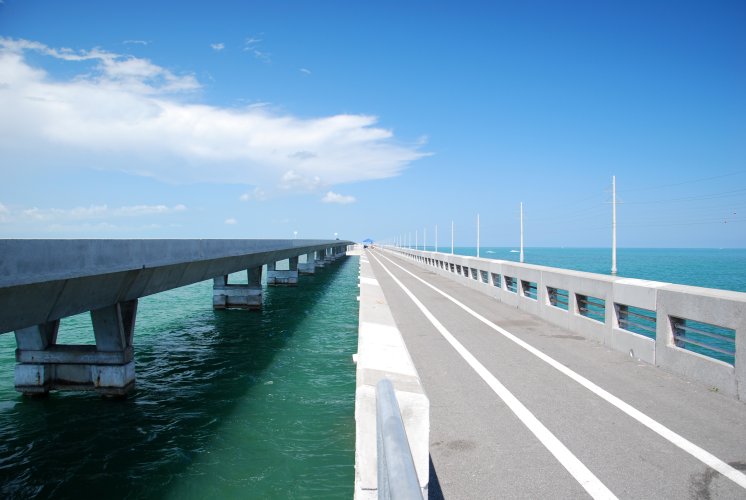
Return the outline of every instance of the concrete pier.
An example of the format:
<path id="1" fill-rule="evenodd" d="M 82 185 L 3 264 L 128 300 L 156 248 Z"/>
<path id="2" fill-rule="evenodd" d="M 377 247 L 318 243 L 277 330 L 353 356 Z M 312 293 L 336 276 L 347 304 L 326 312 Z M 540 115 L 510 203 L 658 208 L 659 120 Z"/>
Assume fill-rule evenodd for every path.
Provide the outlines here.
<path id="1" fill-rule="evenodd" d="M 262 284 L 261 286 L 262 266 L 247 270 L 247 284 L 228 284 L 229 276 L 225 275 L 214 278 L 213 289 L 213 309 L 239 308 L 253 310 L 258 310 L 262 308 Z"/>
<path id="2" fill-rule="evenodd" d="M 298 266 L 298 257 L 293 257 L 288 260 L 288 269 L 277 269 L 277 262 L 271 262 L 267 264 L 267 286 L 297 286 L 299 273 Z"/>
<path id="3" fill-rule="evenodd" d="M 305 262 L 300 262 L 299 260 L 298 267 L 298 271 L 300 275 L 310 275 L 315 273 L 316 264 L 315 261 L 315 257 L 314 253 L 305 254 Z"/>
<path id="4" fill-rule="evenodd" d="M 133 389 L 135 380 L 135 369 L 132 346 L 137 306 L 137 299 L 91 311 L 91 316 L 96 345 L 57 345 L 58 320 L 16 330 L 15 335 L 17 341 L 15 379 L 15 389 L 26 394 L 48 393 L 51 389 L 74 390 L 94 390 L 105 395 L 124 395 Z"/>
<path id="5" fill-rule="evenodd" d="M 135 387 L 135 372 L 133 340 L 138 298 L 205 280 L 213 280 L 213 308 L 262 309 L 261 271 L 264 265 L 269 267 L 272 284 L 298 285 L 298 255 L 325 255 L 328 249 L 341 246 L 338 240 L 295 240 L 0 240 L 0 334 L 14 331 L 17 342 L 15 380 L 16 389 L 25 394 L 45 393 L 51 390 L 94 390 L 105 395 L 125 395 Z M 62 345 L 57 342 L 59 319 L 90 311 L 96 345 Z M 247 270 L 248 278 L 245 284 L 228 283 L 228 275 Z M 276 270 L 276 262 L 289 260 L 289 270 Z"/>
<path id="6" fill-rule="evenodd" d="M 327 249 L 322 249 L 324 250 L 320 250 L 316 251 L 315 267 L 319 268 L 323 268 L 326 264 L 327 262 L 326 257 L 327 253 Z"/>

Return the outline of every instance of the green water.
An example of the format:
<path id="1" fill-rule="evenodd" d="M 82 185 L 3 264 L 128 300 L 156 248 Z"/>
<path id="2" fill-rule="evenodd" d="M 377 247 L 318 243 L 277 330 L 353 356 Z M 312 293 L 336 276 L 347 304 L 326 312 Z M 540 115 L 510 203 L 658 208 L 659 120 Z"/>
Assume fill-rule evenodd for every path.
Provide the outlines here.
<path id="1" fill-rule="evenodd" d="M 13 376 L 15 341 L 12 334 L 0 335 L 0 495 L 4 498 L 283 498 L 352 498 L 354 478 L 354 414 L 355 368 L 351 358 L 357 347 L 357 258 L 352 257 L 302 278 L 298 288 L 265 288 L 264 309 L 260 312 L 234 310 L 213 312 L 211 281 L 140 299 L 135 337 L 137 389 L 126 401 L 106 400 L 88 393 L 55 393 L 44 399 L 26 399 L 13 390 Z M 94 342 L 88 315 L 63 320 L 59 342 L 73 343 Z"/>

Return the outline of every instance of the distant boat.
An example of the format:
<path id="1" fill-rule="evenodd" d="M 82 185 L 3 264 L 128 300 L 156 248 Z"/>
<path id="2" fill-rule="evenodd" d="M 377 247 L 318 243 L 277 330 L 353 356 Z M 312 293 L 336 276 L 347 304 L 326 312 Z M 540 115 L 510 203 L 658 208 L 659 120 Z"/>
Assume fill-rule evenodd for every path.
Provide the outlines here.
<path id="1" fill-rule="evenodd" d="M 493 254 L 496 252 L 489 250 L 487 250 L 486 253 L 489 254 Z"/>
<path id="2" fill-rule="evenodd" d="M 510 253 L 519 253 L 519 250 L 510 250 Z"/>

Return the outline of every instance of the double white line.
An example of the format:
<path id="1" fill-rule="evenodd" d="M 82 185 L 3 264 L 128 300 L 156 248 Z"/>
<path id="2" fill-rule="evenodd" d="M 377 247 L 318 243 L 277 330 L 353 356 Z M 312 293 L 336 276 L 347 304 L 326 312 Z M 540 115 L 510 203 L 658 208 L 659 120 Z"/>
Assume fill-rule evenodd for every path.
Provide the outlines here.
<path id="1" fill-rule="evenodd" d="M 614 494 L 555 436 L 463 346 L 437 319 L 422 303 L 376 256 L 371 254 L 381 267 L 408 296 L 441 334 L 506 404 L 514 413 L 593 498 L 617 498 Z M 405 269 L 383 255 L 387 261 L 449 300 L 475 318 L 518 345 L 636 420 L 670 442 L 742 487 L 746 490 L 746 475 L 711 454 L 595 384 L 502 328 L 451 296 Z"/>

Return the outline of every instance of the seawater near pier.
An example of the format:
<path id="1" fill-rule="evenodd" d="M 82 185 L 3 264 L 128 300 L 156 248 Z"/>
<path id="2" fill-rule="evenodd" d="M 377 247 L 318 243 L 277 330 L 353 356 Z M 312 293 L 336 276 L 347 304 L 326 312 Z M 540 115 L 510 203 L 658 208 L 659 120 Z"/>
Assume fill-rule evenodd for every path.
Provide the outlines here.
<path id="1" fill-rule="evenodd" d="M 15 341 L 12 334 L 0 335 L 0 495 L 4 498 L 75 498 L 95 496 L 105 498 L 351 498 L 354 480 L 354 413 L 355 367 L 350 358 L 357 348 L 357 257 L 350 257 L 311 276 L 304 276 L 297 288 L 265 288 L 263 311 L 212 311 L 212 282 L 204 282 L 140 299 L 135 338 L 137 377 L 137 391 L 124 401 L 106 400 L 93 393 L 54 393 L 47 398 L 27 399 L 15 392 L 13 383 Z M 62 320 L 60 342 L 94 343 L 88 314 Z"/>

